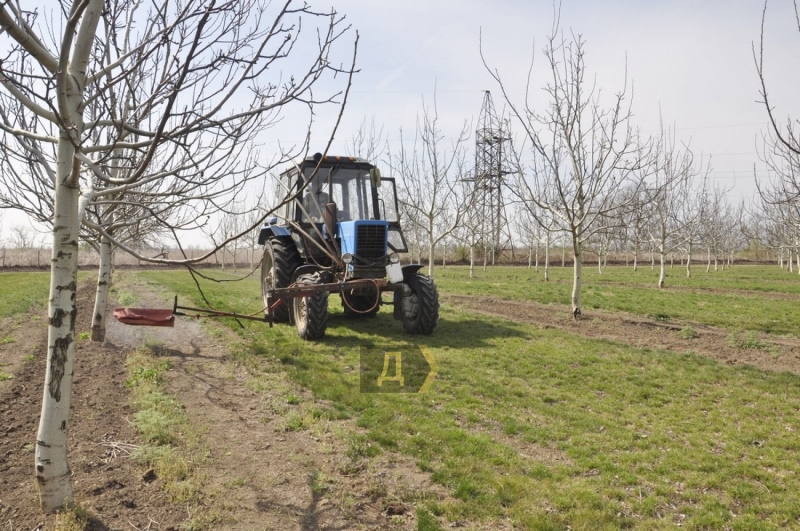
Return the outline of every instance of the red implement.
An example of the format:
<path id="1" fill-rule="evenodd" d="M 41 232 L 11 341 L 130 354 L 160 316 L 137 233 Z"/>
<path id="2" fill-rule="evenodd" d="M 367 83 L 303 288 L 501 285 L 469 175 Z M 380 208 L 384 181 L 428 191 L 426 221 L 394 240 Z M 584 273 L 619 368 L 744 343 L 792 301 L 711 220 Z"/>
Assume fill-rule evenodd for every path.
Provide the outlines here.
<path id="1" fill-rule="evenodd" d="M 118 308 L 114 310 L 114 317 L 121 323 L 129 325 L 149 326 L 164 327 L 174 327 L 175 318 L 173 310 L 161 309 Z"/>

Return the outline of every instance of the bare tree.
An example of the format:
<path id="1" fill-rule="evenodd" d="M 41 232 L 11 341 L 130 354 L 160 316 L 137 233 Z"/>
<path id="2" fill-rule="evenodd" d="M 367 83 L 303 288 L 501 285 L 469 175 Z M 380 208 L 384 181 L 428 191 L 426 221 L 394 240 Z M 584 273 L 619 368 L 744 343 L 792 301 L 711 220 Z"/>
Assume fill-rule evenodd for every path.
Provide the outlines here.
<path id="1" fill-rule="evenodd" d="M 660 136 L 654 147 L 652 162 L 654 169 L 650 180 L 643 190 L 651 206 L 650 211 L 652 215 L 648 229 L 649 240 L 653 248 L 658 252 L 660 265 L 658 287 L 662 289 L 665 285 L 665 268 L 667 255 L 687 243 L 683 236 L 690 236 L 694 225 L 699 218 L 700 211 L 686 207 L 693 188 L 693 181 L 700 173 L 694 166 L 693 154 L 689 148 L 677 146 L 674 135 L 664 131 L 663 126 Z"/>
<path id="2" fill-rule="evenodd" d="M 253 179 L 261 178 L 270 167 L 303 151 L 305 146 L 286 146 L 270 159 L 262 161 L 257 146 L 259 135 L 278 120 L 282 107 L 295 102 L 307 109 L 309 120 L 315 105 L 334 101 L 335 94 L 319 97 L 311 89 L 325 74 L 344 71 L 333 64 L 330 50 L 346 29 L 336 12 L 322 13 L 289 0 L 278 6 L 251 0 L 188 0 L 180 3 L 110 0 L 59 1 L 52 10 L 29 3 L 7 2 L 0 5 L 0 25 L 11 42 L 0 65 L 0 131 L 0 175 L 8 192 L 0 203 L 28 210 L 50 221 L 53 234 L 47 373 L 35 460 L 36 474 L 42 509 L 50 513 L 72 500 L 66 441 L 74 357 L 78 241 L 81 224 L 119 248 L 143 260 L 154 260 L 117 238 L 113 223 L 132 225 L 147 216 L 158 221 L 182 249 L 178 231 L 201 226 L 209 214 L 220 211 Z M 87 216 L 93 208 L 106 211 L 117 204 L 137 208 L 130 219 Z M 318 28 L 312 54 L 301 42 L 300 19 Z M 289 70 L 282 79 L 274 77 L 283 62 Z"/>
<path id="3" fill-rule="evenodd" d="M 553 215 L 571 236 L 574 259 L 573 288 L 571 298 L 573 316 L 577 319 L 581 314 L 582 259 L 584 245 L 598 228 L 597 218 L 609 215 L 621 206 L 618 200 L 620 188 L 635 177 L 634 172 L 642 167 L 644 158 L 630 122 L 631 114 L 630 105 L 626 103 L 627 79 L 608 107 L 603 106 L 598 89 L 586 82 L 585 43 L 581 36 L 573 34 L 569 39 L 556 37 L 557 28 L 548 40 L 544 52 L 550 79 L 544 88 L 549 100 L 547 109 L 541 113 L 531 108 L 527 97 L 522 106 L 512 102 L 498 72 L 488 69 L 500 87 L 513 114 L 522 128 L 531 152 L 530 170 L 527 175 L 516 192 L 522 201 L 535 203 L 540 209 Z M 533 62 L 528 77 L 526 96 L 530 96 Z M 551 200 L 549 190 L 555 191 L 555 199 Z"/>
<path id="4" fill-rule="evenodd" d="M 447 150 L 445 139 L 438 124 L 438 116 L 435 100 L 432 110 L 423 103 L 423 117 L 418 118 L 414 142 L 410 147 L 406 146 L 401 129 L 401 144 L 399 153 L 388 152 L 392 171 L 403 179 L 403 184 L 398 195 L 403 213 L 412 234 L 417 231 L 423 235 L 428 253 L 428 276 L 434 276 L 434 252 L 436 246 L 459 227 L 472 196 L 459 194 L 458 182 L 466 177 L 466 153 L 465 144 L 469 136 L 467 123 Z"/>
<path id="5" fill-rule="evenodd" d="M 20 250 L 26 250 L 32 248 L 34 245 L 35 236 L 32 230 L 28 227 L 24 225 L 16 225 L 11 228 L 11 233 L 10 240 L 13 247 Z"/>

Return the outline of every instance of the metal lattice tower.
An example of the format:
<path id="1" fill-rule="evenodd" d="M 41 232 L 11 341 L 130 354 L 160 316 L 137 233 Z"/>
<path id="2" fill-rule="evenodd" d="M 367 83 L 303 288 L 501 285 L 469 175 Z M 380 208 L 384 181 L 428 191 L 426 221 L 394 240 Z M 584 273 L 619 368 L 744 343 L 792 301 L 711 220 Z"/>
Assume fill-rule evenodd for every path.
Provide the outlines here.
<path id="1" fill-rule="evenodd" d="M 509 170 L 508 159 L 511 148 L 511 136 L 495 111 L 490 91 L 485 91 L 483 102 L 476 131 L 475 170 L 474 178 L 476 197 L 475 207 L 480 219 L 480 239 L 485 252 L 491 253 L 491 261 L 493 265 L 496 257 L 506 249 L 510 249 L 513 255 L 510 232 L 507 221 L 504 190 L 506 176 L 513 172 Z"/>

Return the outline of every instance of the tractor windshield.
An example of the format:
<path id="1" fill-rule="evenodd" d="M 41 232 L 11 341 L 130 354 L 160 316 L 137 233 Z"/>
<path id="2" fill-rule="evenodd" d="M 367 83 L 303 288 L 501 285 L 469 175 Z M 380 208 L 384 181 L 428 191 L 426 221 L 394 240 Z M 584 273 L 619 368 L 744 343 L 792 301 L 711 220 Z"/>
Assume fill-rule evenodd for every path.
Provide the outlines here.
<path id="1" fill-rule="evenodd" d="M 307 214 L 303 214 L 303 221 L 323 222 L 324 205 L 332 200 L 337 206 L 337 217 L 339 221 L 346 221 L 372 219 L 378 219 L 374 211 L 372 190 L 368 171 L 350 168 L 330 167 L 320 168 L 310 185 L 305 190 L 303 201 L 303 205 Z M 329 173 L 332 173 L 333 193 L 331 198 L 328 183 Z M 312 173 L 313 168 L 308 168 L 306 172 L 306 179 Z"/>

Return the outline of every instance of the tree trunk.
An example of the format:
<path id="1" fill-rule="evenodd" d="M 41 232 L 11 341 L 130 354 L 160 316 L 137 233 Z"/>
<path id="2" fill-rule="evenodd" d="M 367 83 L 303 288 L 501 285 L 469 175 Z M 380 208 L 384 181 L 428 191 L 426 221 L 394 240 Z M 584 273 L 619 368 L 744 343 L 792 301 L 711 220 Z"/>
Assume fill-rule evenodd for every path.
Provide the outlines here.
<path id="1" fill-rule="evenodd" d="M 434 258 L 434 251 L 435 249 L 433 240 L 429 240 L 428 245 L 428 275 L 433 279 L 435 263 Z"/>
<path id="2" fill-rule="evenodd" d="M 711 252 L 709 247 L 707 250 L 707 268 L 706 272 L 708 273 L 710 272 L 711 262 L 711 256 L 710 258 Z"/>
<path id="3" fill-rule="evenodd" d="M 598 274 L 602 275 L 602 256 L 601 252 L 598 251 L 597 255 L 598 273 Z"/>
<path id="4" fill-rule="evenodd" d="M 75 333 L 79 230 L 81 219 L 81 208 L 79 175 L 81 168 L 75 156 L 74 142 L 79 142 L 83 132 L 83 119 L 80 111 L 90 53 L 104 5 L 103 0 L 90 0 L 83 5 L 85 9 L 76 32 L 71 58 L 62 77 L 60 72 L 57 76 L 54 99 L 59 101 L 60 120 L 61 128 L 58 141 L 54 190 L 51 273 L 48 313 L 48 330 L 47 359 L 41 416 L 36 440 L 35 459 L 35 474 L 42 512 L 51 513 L 71 503 L 73 499 L 70 468 L 67 457 L 67 438 L 72 382 L 75 358 Z"/>
<path id="5" fill-rule="evenodd" d="M 714 270 L 717 271 L 718 271 L 718 257 L 716 253 L 714 255 Z"/>
<path id="6" fill-rule="evenodd" d="M 539 273 L 539 245 L 538 241 L 536 245 L 535 260 L 535 272 Z"/>
<path id="7" fill-rule="evenodd" d="M 582 251 L 580 241 L 574 241 L 573 245 L 574 249 L 573 282 L 573 287 L 571 297 L 571 301 L 573 318 L 577 320 L 581 315 L 581 291 L 582 257 Z"/>
<path id="8" fill-rule="evenodd" d="M 100 261 L 94 309 L 92 318 L 91 341 L 103 342 L 105 338 L 106 327 L 105 320 L 108 296 L 112 280 L 112 268 L 113 258 L 111 242 L 102 236 L 100 243 Z"/>
<path id="9" fill-rule="evenodd" d="M 549 236 L 548 234 L 547 246 L 546 244 L 545 251 L 545 258 L 544 275 L 544 279 L 545 281 L 549 281 L 549 249 L 550 245 L 549 244 Z"/>
<path id="10" fill-rule="evenodd" d="M 70 408 L 71 389 L 75 356 L 75 321 L 77 312 L 76 301 L 79 231 L 79 187 L 76 174 L 72 179 L 74 150 L 69 135 L 65 131 L 59 139 L 54 211 L 51 277 L 48 314 L 49 318 L 48 335 L 47 362 L 41 415 L 36 442 L 35 461 L 36 482 L 39 492 L 41 508 L 44 513 L 51 513 L 72 502 L 71 472 L 67 458 L 67 432 Z"/>
<path id="11" fill-rule="evenodd" d="M 529 248 L 528 264 L 527 268 L 530 269 L 532 268 L 532 256 L 533 252 L 532 248 Z"/>
<path id="12" fill-rule="evenodd" d="M 489 252 L 488 248 L 484 247 L 483 260 L 483 270 L 485 273 L 487 268 L 488 252 Z"/>
<path id="13" fill-rule="evenodd" d="M 688 247 L 687 251 L 686 270 L 686 274 L 687 278 L 691 278 L 692 275 L 691 272 L 692 248 L 691 243 Z"/>
<path id="14" fill-rule="evenodd" d="M 634 272 L 638 271 L 638 250 L 634 248 L 633 261 L 633 270 Z"/>
<path id="15" fill-rule="evenodd" d="M 653 249 L 651 247 L 650 251 L 651 265 L 651 270 L 655 271 L 655 257 Z"/>
<path id="16" fill-rule="evenodd" d="M 665 272 L 666 256 L 662 249 L 660 253 L 660 272 L 658 284 L 658 288 L 664 288 L 665 282 Z"/>
<path id="17" fill-rule="evenodd" d="M 475 248 L 473 244 L 471 247 L 470 245 L 470 261 L 469 274 L 469 278 L 474 278 L 475 260 Z"/>
<path id="18" fill-rule="evenodd" d="M 562 262 L 561 266 L 562 268 L 565 267 L 566 245 L 562 246 L 562 253 L 561 262 Z"/>

